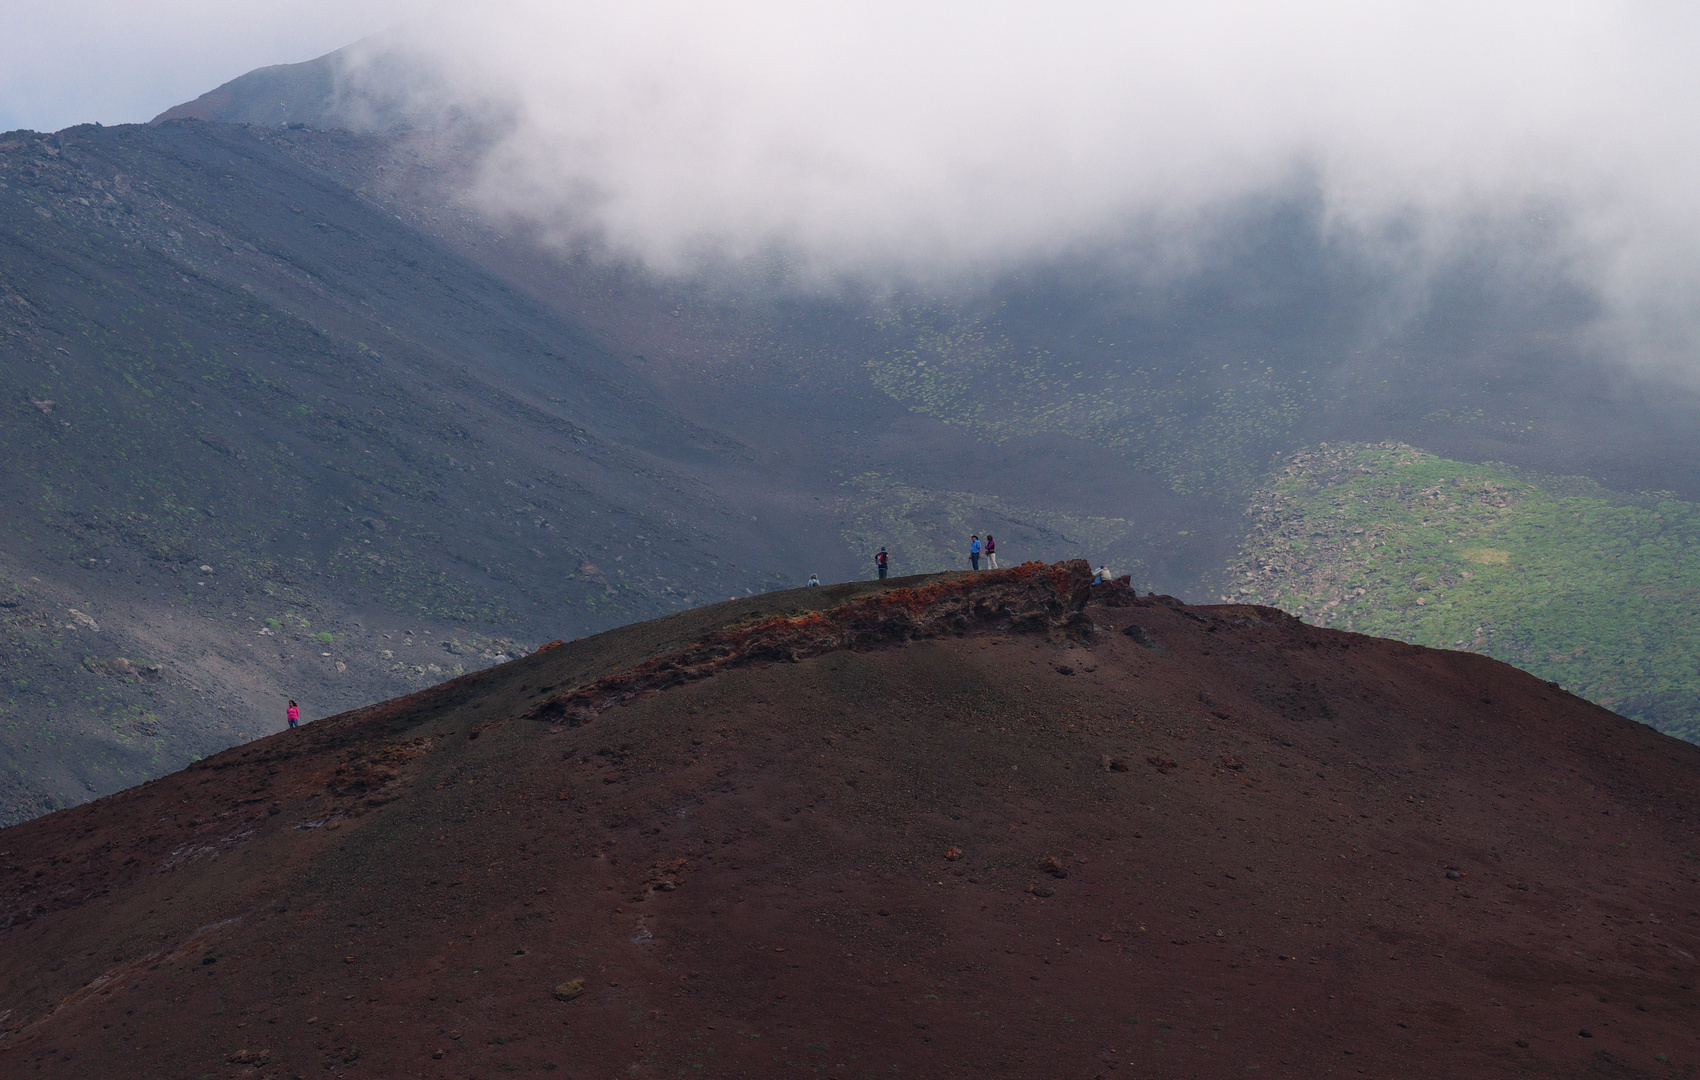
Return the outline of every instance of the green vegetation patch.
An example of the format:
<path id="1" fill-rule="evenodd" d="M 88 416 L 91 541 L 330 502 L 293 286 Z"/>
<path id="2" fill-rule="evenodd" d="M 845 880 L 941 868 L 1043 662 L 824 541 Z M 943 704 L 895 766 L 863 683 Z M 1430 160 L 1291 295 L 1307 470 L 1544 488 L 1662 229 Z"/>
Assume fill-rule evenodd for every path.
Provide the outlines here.
<path id="1" fill-rule="evenodd" d="M 1230 569 L 1226 600 L 1274 605 L 1322 624 L 1439 647 L 1470 649 L 1504 660 L 1662 731 L 1700 743 L 1700 506 L 1656 494 L 1624 495 L 1575 478 L 1533 478 L 1505 466 L 1452 462 L 1399 443 L 1332 445 L 1297 454 L 1251 505 L 1252 529 Z"/>

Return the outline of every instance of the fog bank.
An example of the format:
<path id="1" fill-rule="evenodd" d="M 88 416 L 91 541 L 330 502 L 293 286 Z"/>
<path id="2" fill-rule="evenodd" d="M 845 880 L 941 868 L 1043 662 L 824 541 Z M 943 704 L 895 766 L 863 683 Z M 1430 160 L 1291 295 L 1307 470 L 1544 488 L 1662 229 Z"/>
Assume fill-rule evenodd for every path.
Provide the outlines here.
<path id="1" fill-rule="evenodd" d="M 560 243 L 596 242 L 667 272 L 689 269 L 705 257 L 753 258 L 778 253 L 812 275 L 935 280 L 1041 258 L 1122 236 L 1161 241 L 1161 259 L 1187 259 L 1188 241 L 1223 206 L 1283 187 L 1314 185 L 1333 241 L 1360 246 L 1415 277 L 1457 248 L 1517 236 L 1506 257 L 1579 279 L 1605 298 L 1620 340 L 1650 363 L 1687 358 L 1700 297 L 1700 176 L 1689 131 L 1700 93 L 1684 66 L 1700 44 L 1696 15 L 1675 5 L 1554 3 L 1261 4 L 1235 0 L 1190 5 L 1065 3 L 1061 5 L 741 3 L 544 4 L 521 1 L 474 9 L 445 6 L 385 41 L 441 63 L 458 95 L 506 103 L 515 120 L 485 160 L 476 195 L 491 212 L 529 222 Z"/>
<path id="2" fill-rule="evenodd" d="M 0 116 L 39 127 L 85 120 L 137 120 L 256 64 L 296 60 L 402 18 L 408 20 L 354 50 L 349 85 L 393 79 L 398 55 L 443 78 L 419 114 L 439 116 L 457 102 L 509 120 L 479 169 L 474 195 L 483 207 L 565 245 L 592 243 L 665 272 L 689 271 L 712 259 L 776 259 L 808 281 L 951 283 L 1089 247 L 1137 249 L 1144 272 L 1160 274 L 1200 256 L 1198 240 L 1245 202 L 1296 191 L 1319 206 L 1323 237 L 1406 282 L 1419 305 L 1424 277 L 1461 251 L 1581 285 L 1602 299 L 1606 347 L 1644 364 L 1690 364 L 1700 317 L 1700 172 L 1690 131 L 1700 114 L 1700 88 L 1686 69 L 1700 48 L 1700 17 L 1691 6 L 1655 3 L 1257 2 L 1032 4 L 747 2 L 700 5 L 668 0 L 396 4 L 393 0 L 297 0 L 289 5 L 68 1 L 6 10 Z"/>

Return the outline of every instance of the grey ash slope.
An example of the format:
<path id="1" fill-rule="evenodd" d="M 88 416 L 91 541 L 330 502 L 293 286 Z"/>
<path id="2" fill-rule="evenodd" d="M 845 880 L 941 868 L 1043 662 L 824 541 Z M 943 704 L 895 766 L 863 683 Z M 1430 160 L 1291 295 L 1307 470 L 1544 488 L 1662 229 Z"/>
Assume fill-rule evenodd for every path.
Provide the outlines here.
<path id="1" fill-rule="evenodd" d="M 187 123 L 0 136 L 0 493 L 0 559 L 8 601 L 0 725 L 0 822 L 101 794 L 277 725 L 282 694 L 299 698 L 311 714 L 332 712 L 483 662 L 521 641 L 582 633 L 773 584 L 756 568 L 809 541 L 776 530 L 737 493 L 766 498 L 743 447 L 664 408 L 646 382 L 576 328 L 269 142 L 264 130 Z M 110 662 L 117 657 L 162 669 L 154 683 Z M 98 632 L 67 614 L 75 606 L 100 626 Z M 712 464 L 715 491 L 692 473 Z"/>

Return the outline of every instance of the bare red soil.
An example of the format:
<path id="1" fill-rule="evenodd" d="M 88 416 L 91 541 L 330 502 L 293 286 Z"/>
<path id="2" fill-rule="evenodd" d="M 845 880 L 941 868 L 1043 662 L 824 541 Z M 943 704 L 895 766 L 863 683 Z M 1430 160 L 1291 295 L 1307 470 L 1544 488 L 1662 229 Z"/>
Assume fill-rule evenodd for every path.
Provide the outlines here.
<path id="1" fill-rule="evenodd" d="M 772 594 L 568 643 L 418 694 L 241 746 L 150 784 L 0 832 L 0 1076 L 19 1077 L 829 1076 L 1693 1076 L 1700 1072 L 1696 811 L 1700 809 L 1700 752 L 1492 660 L 1313 628 L 1264 607 L 1190 607 L 1085 583 L 1083 563 Z"/>

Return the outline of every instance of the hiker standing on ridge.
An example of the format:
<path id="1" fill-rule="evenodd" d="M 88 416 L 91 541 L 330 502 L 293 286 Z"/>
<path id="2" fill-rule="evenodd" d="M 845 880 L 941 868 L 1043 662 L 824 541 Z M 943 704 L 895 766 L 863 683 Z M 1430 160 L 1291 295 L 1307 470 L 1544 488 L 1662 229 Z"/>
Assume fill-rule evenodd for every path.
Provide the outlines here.
<path id="1" fill-rule="evenodd" d="M 995 570 L 998 568 L 995 549 L 995 541 L 993 535 L 988 533 L 985 539 L 984 548 L 988 569 Z"/>
<path id="2" fill-rule="evenodd" d="M 888 555 L 885 547 L 882 546 L 873 558 L 876 563 L 878 579 L 886 579 L 888 570 Z"/>
<path id="3" fill-rule="evenodd" d="M 811 574 L 805 587 L 821 587 L 821 582 L 816 574 L 811 573 Z"/>
<path id="4" fill-rule="evenodd" d="M 982 550 L 982 545 L 978 533 L 972 536 L 969 552 L 972 570 L 979 571 L 980 557 Z"/>
<path id="5" fill-rule="evenodd" d="M 286 713 L 288 728 L 293 729 L 298 726 L 299 716 L 299 709 L 295 700 L 289 700 Z"/>

